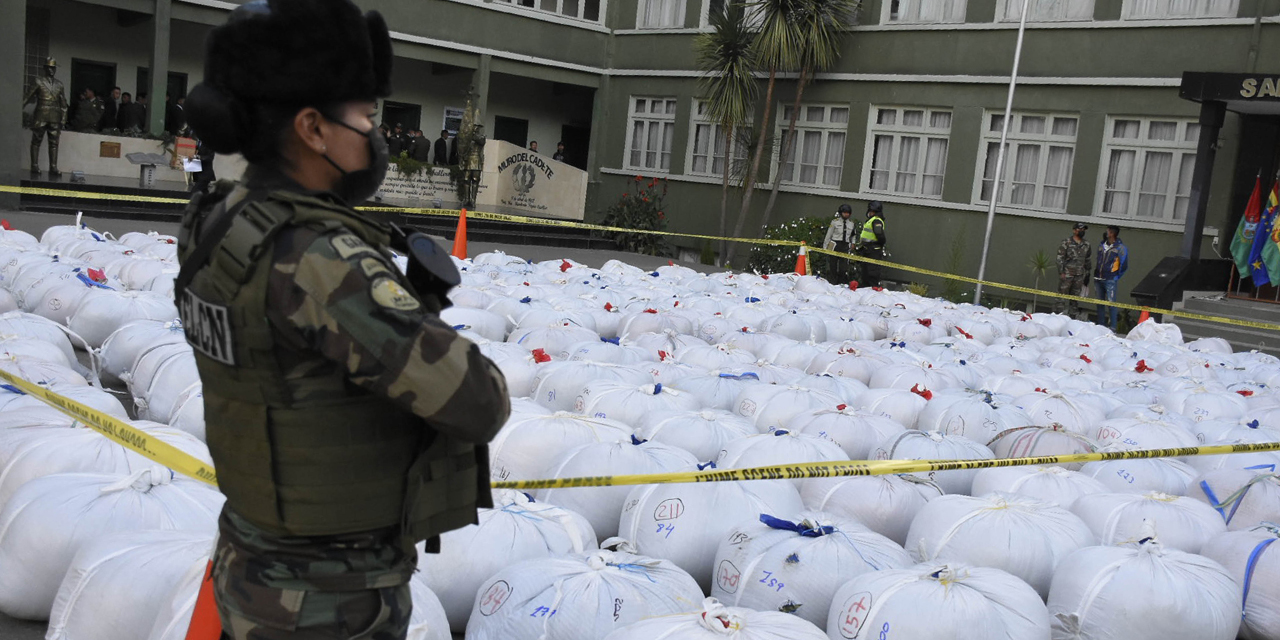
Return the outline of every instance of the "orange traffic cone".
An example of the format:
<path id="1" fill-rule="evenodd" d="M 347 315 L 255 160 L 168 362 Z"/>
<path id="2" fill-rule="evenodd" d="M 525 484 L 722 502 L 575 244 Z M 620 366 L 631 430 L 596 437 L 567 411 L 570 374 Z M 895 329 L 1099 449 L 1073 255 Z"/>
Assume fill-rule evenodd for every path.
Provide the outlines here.
<path id="1" fill-rule="evenodd" d="M 218 640 L 222 633 L 221 621 L 215 603 L 213 587 L 212 570 L 213 563 L 211 559 L 207 566 L 205 575 L 200 587 L 196 603 L 186 636 L 186 640 Z"/>
<path id="2" fill-rule="evenodd" d="M 808 261 L 807 246 L 805 242 L 801 240 L 801 244 L 795 268 L 795 273 L 802 275 L 808 275 Z"/>
<path id="3" fill-rule="evenodd" d="M 1140 312 L 1139 320 L 1139 324 L 1146 321 L 1150 318 L 1150 314 L 1148 310 L 1144 309 Z"/>
<path id="4" fill-rule="evenodd" d="M 461 209 L 454 242 L 451 253 L 453 256 L 463 260 L 467 259 L 467 240 L 466 217 L 466 208 Z"/>

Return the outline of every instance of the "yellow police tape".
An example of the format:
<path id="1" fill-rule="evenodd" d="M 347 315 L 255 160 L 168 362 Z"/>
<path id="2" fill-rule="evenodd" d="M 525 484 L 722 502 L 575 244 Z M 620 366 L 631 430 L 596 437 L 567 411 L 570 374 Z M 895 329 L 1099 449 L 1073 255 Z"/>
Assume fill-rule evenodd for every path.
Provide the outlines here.
<path id="1" fill-rule="evenodd" d="M 800 463 L 749 468 L 637 475 L 601 476 L 494 482 L 490 485 L 496 489 L 515 489 L 519 490 L 686 483 L 726 482 L 775 479 L 800 479 L 882 475 L 1053 464 L 1081 463 L 1099 461 L 1276 451 L 1280 451 L 1280 442 L 1224 445 L 1211 445 L 1185 448 L 1078 454 L 987 460 L 894 460 Z"/>
<path id="2" fill-rule="evenodd" d="M 217 480 L 214 468 L 183 451 L 115 417 L 108 415 L 0 369 L 0 377 L 14 387 L 40 400 L 122 445 L 173 470 L 216 487 Z"/>
<path id="3" fill-rule="evenodd" d="M 875 259 L 850 253 L 841 253 L 817 247 L 808 247 L 807 252 L 839 257 L 898 270 L 1022 293 L 1030 295 L 1085 303 L 1249 328 L 1280 332 L 1280 324 L 1221 317 L 1185 311 L 1155 308 L 1083 297 L 984 280 Z M 573 221 L 473 211 L 467 211 L 469 218 L 515 223 L 565 227 L 606 232 L 656 235 L 772 246 L 789 246 L 798 247 L 804 243 L 800 241 L 772 239 L 737 238 L 656 230 L 633 229 L 592 224 Z M 124 195 L 28 187 L 15 187 L 0 185 L 0 193 L 12 193 L 58 197 L 160 203 L 186 204 L 186 199 Z M 369 211 L 457 218 L 461 213 L 457 210 L 430 208 L 366 206 L 357 208 L 363 211 Z M 813 272 L 808 268 L 809 259 L 806 253 L 806 271 Z"/>
<path id="4" fill-rule="evenodd" d="M 1280 451 L 1280 442 L 1221 445 L 1210 445 L 1182 448 L 1061 455 L 989 460 L 892 460 L 800 463 L 736 469 L 637 475 L 604 476 L 492 482 L 492 488 L 519 490 L 655 484 L 720 482 L 777 479 L 793 479 L 865 476 L 1052 464 L 1082 463 L 1096 461 Z M 217 486 L 215 469 L 194 457 L 120 420 L 0 369 L 0 378 L 21 391 L 31 395 L 126 447 L 189 477 Z"/>

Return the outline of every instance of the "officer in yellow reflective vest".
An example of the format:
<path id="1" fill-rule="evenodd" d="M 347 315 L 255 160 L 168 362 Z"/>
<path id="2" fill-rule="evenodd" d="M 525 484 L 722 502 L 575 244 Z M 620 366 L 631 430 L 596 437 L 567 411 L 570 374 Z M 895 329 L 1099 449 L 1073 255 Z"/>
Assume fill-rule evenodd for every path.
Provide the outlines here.
<path id="1" fill-rule="evenodd" d="M 885 252 L 884 248 L 886 241 L 882 202 L 872 201 L 868 204 L 867 213 L 867 219 L 863 224 L 856 253 L 860 255 L 869 258 L 880 260 L 885 259 Z M 863 263 L 863 276 L 861 286 L 880 286 L 880 266 L 869 263 Z"/>

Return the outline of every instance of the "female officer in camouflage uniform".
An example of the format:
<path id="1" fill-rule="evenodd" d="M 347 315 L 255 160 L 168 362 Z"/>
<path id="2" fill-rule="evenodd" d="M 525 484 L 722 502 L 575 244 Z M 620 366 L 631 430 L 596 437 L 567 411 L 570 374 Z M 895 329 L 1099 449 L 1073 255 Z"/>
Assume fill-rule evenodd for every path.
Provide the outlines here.
<path id="1" fill-rule="evenodd" d="M 215 595 L 225 635 L 238 640 L 290 638 L 404 639 L 410 614 L 409 579 L 416 566 L 415 542 L 438 551 L 438 534 L 475 522 L 477 506 L 490 506 L 486 444 L 506 420 L 510 408 L 504 380 L 494 365 L 438 318 L 446 289 L 432 290 L 396 269 L 387 250 L 396 230 L 352 209 L 375 193 L 387 169 L 387 148 L 374 123 L 378 97 L 389 95 L 391 48 L 386 24 L 376 12 L 363 15 L 349 0 L 254 0 L 235 9 L 226 24 L 211 31 L 207 44 L 205 76 L 186 101 L 190 124 L 212 151 L 243 154 L 250 164 L 242 182 L 195 195 L 184 218 L 179 245 L 182 267 L 175 289 L 188 340 L 193 346 L 203 384 L 208 443 L 225 501 L 213 569 Z"/>

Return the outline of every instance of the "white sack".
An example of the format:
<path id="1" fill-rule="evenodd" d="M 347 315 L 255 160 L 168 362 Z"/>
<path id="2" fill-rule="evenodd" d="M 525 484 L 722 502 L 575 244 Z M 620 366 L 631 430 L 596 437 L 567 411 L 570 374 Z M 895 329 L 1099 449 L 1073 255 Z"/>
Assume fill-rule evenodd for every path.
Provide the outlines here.
<path id="1" fill-rule="evenodd" d="M 1122 493 L 1102 493 L 1082 497 L 1073 504 L 1070 510 L 1084 520 L 1103 545 L 1135 545 L 1148 535 L 1147 527 L 1151 527 L 1166 547 L 1197 554 L 1206 541 L 1227 531 L 1224 520 L 1210 506 L 1190 498 L 1152 492 L 1144 494 Z"/>
<path id="2" fill-rule="evenodd" d="M 773 611 L 756 611 L 744 608 L 726 607 L 714 598 L 707 598 L 701 607 L 692 612 L 645 619 L 622 628 L 606 636 L 605 640 L 722 640 L 729 638 L 736 640 L 824 640 L 825 636 L 818 627 L 794 615 Z"/>

